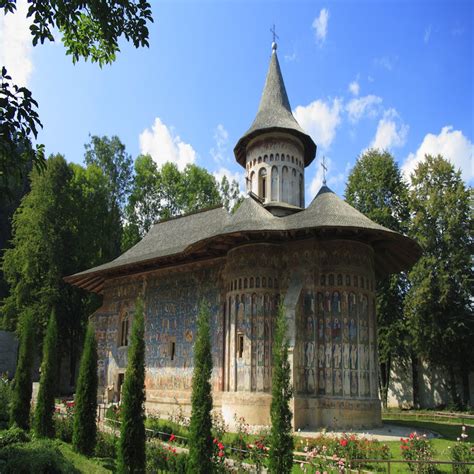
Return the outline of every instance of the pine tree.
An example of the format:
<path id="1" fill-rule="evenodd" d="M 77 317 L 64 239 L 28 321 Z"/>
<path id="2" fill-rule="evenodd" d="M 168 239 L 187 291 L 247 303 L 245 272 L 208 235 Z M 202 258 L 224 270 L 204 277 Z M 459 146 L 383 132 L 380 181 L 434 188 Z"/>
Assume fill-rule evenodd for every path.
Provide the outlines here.
<path id="1" fill-rule="evenodd" d="M 58 335 L 56 317 L 54 311 L 51 314 L 43 344 L 43 356 L 41 370 L 40 384 L 34 416 L 33 427 L 36 435 L 40 437 L 54 437 L 54 424 L 53 417 L 55 406 L 54 398 L 56 385 L 55 386 L 57 367 L 57 359 L 58 355 L 57 348 L 57 337 Z"/>
<path id="2" fill-rule="evenodd" d="M 118 473 L 132 473 L 145 472 L 145 464 L 146 460 L 145 449 L 146 443 L 144 402 L 145 404 L 145 353 L 143 302 L 138 298 L 134 316 L 128 353 L 128 362 L 122 392 L 122 420 L 118 454 Z"/>
<path id="3" fill-rule="evenodd" d="M 213 472 L 212 457 L 213 448 L 211 431 L 212 427 L 211 409 L 213 405 L 210 380 L 212 372 L 212 360 L 210 334 L 210 318 L 208 305 L 203 301 L 201 303 L 197 323 L 197 331 L 196 340 L 194 346 L 194 369 L 192 383 L 192 409 L 190 426 L 189 431 L 189 451 L 188 472 L 195 474 Z"/>
<path id="4" fill-rule="evenodd" d="M 21 428 L 27 430 L 29 429 L 32 391 L 32 370 L 34 359 L 34 334 L 33 313 L 27 309 L 23 314 L 20 323 L 20 341 L 19 356 L 14 381 L 10 415 L 10 421 L 12 425 L 16 425 Z"/>
<path id="5" fill-rule="evenodd" d="M 269 470 L 271 473 L 280 474 L 290 473 L 293 465 L 293 452 L 294 446 L 291 423 L 292 419 L 292 413 L 289 405 L 292 395 L 292 389 L 290 381 L 290 367 L 288 357 L 287 325 L 285 317 L 284 305 L 280 303 L 278 310 L 273 345 L 272 399 L 271 406 L 271 424 L 269 460 Z"/>
<path id="6" fill-rule="evenodd" d="M 95 449 L 97 429 L 96 424 L 98 379 L 97 372 L 97 349 L 93 325 L 89 322 L 87 329 L 80 366 L 76 390 L 74 419 L 73 428 L 73 447 L 76 451 L 86 455 L 92 455 Z"/>

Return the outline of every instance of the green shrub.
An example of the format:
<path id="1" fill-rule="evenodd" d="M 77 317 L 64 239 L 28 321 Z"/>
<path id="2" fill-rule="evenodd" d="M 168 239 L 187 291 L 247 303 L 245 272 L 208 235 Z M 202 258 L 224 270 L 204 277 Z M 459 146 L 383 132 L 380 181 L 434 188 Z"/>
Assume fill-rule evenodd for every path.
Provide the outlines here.
<path id="1" fill-rule="evenodd" d="M 97 407 L 97 388 L 98 384 L 97 367 L 97 349 L 93 325 L 89 322 L 86 334 L 79 372 L 75 401 L 75 407 L 73 431 L 73 447 L 76 451 L 85 455 L 89 455 L 93 454 L 96 441 L 96 437 L 97 429 L 96 425 Z"/>
<path id="2" fill-rule="evenodd" d="M 39 439 L 26 443 L 15 443 L 0 449 L 0 471 L 4 474 L 35 474 L 39 473 L 56 474 L 75 474 L 79 472 L 70 461 L 67 460 L 58 448 L 53 440 Z"/>
<path id="3" fill-rule="evenodd" d="M 136 308 L 132 327 L 130 347 L 128 351 L 128 362 L 122 392 L 122 419 L 117 461 L 117 472 L 141 472 L 145 470 L 146 460 L 146 453 L 145 448 L 146 442 L 144 406 L 145 398 L 145 351 L 143 303 L 139 298 L 136 303 Z"/>
<path id="4" fill-rule="evenodd" d="M 286 474 L 291 472 L 293 464 L 293 455 L 294 443 L 292 435 L 292 425 L 291 427 L 292 413 L 290 407 L 290 402 L 293 392 L 290 377 L 290 366 L 288 358 L 288 349 L 287 326 L 284 305 L 280 303 L 277 314 L 275 328 L 272 353 L 273 359 L 272 385 L 271 418 L 271 430 L 269 439 L 270 443 L 269 458 L 269 472 L 277 474 Z"/>
<path id="5" fill-rule="evenodd" d="M 461 435 L 457 438 L 457 442 L 452 446 L 450 453 L 450 457 L 453 462 L 472 462 L 474 459 L 474 448 L 472 444 L 467 440 L 468 436 L 466 426 L 463 425 Z M 453 473 L 458 474 L 468 474 L 470 471 L 470 466 L 457 464 L 453 466 Z"/>
<path id="6" fill-rule="evenodd" d="M 213 452 L 212 423 L 211 412 L 213 403 L 210 380 L 213 366 L 212 361 L 210 334 L 210 317 L 208 304 L 202 300 L 197 320 L 197 333 L 194 348 L 194 367 L 192 380 L 191 411 L 191 418 L 189 430 L 189 459 L 188 468 L 190 473 L 206 473 L 214 471 L 212 462 Z"/>
<path id="7" fill-rule="evenodd" d="M 73 435 L 73 414 L 60 415 L 56 415 L 54 418 L 55 426 L 55 434 L 57 438 L 67 443 L 71 443 Z"/>
<path id="8" fill-rule="evenodd" d="M 166 446 L 155 442 L 147 443 L 146 460 L 146 472 L 155 473 L 163 471 L 181 474 L 187 473 L 188 457 L 187 453 L 177 453 L 175 448 L 171 446 Z"/>
<path id="9" fill-rule="evenodd" d="M 117 453 L 117 438 L 115 435 L 98 431 L 95 449 L 95 456 L 102 458 L 115 458 Z"/>
<path id="10" fill-rule="evenodd" d="M 13 427 L 9 429 L 0 432 L 0 449 L 5 447 L 11 444 L 18 443 L 26 442 L 30 441 L 30 437 L 29 433 L 17 427 Z"/>
<path id="11" fill-rule="evenodd" d="M 41 367 L 40 385 L 33 420 L 33 427 L 35 434 L 39 437 L 54 437 L 54 422 L 53 417 L 55 409 L 55 401 L 54 397 L 55 393 L 56 383 L 57 361 L 58 357 L 57 348 L 57 341 L 58 333 L 56 319 L 54 310 L 50 316 L 46 333 L 43 344 L 43 357 Z"/>
<path id="12" fill-rule="evenodd" d="M 30 421 L 30 414 L 32 390 L 32 370 L 35 346 L 34 341 L 34 319 L 32 311 L 27 309 L 22 316 L 20 322 L 20 340 L 18 362 L 14 379 L 12 395 L 10 407 L 10 423 L 15 424 L 21 428 L 25 429 L 29 429 Z"/>
<path id="13" fill-rule="evenodd" d="M 6 376 L 2 375 L 0 378 L 0 430 L 8 428 L 9 424 L 9 407 L 11 399 L 11 384 Z"/>

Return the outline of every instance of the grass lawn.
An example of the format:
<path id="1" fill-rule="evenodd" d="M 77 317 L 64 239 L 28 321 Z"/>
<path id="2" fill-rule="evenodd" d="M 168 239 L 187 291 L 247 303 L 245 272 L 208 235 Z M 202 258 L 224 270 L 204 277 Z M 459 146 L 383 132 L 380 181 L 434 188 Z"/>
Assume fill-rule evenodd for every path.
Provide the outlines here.
<path id="1" fill-rule="evenodd" d="M 58 442 L 58 446 L 63 455 L 74 464 L 75 468 L 84 473 L 97 474 L 107 474 L 114 471 L 114 461 L 112 460 L 100 458 L 88 458 L 73 451 L 72 446 L 63 442 Z"/>

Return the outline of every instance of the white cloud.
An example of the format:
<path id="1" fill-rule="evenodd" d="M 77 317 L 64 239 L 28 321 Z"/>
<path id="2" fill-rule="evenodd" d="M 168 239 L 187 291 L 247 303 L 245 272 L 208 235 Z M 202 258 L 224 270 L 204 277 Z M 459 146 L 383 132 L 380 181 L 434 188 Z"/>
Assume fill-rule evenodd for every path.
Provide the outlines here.
<path id="1" fill-rule="evenodd" d="M 318 17 L 315 18 L 312 24 L 313 29 L 314 27 L 317 42 L 320 44 L 324 43 L 327 35 L 327 31 L 329 16 L 329 9 L 323 8 L 320 12 Z"/>
<path id="2" fill-rule="evenodd" d="M 360 86 L 358 82 L 357 81 L 353 81 L 349 84 L 348 88 L 351 93 L 356 96 L 358 96 L 360 91 Z"/>
<path id="3" fill-rule="evenodd" d="M 362 117 L 367 116 L 373 118 L 377 116 L 380 112 L 380 105 L 382 102 L 382 98 L 374 95 L 368 95 L 356 99 L 352 99 L 346 106 L 346 110 L 349 116 L 349 120 L 353 123 L 358 122 Z"/>
<path id="4" fill-rule="evenodd" d="M 294 50 L 292 54 L 285 54 L 284 57 L 285 61 L 288 62 L 292 62 L 296 60 L 297 58 L 297 54 Z"/>
<path id="5" fill-rule="evenodd" d="M 196 153 L 192 146 L 182 141 L 180 137 L 175 134 L 172 127 L 167 127 L 158 116 L 150 129 L 146 129 L 139 135 L 139 141 L 141 153 L 146 154 L 150 154 L 159 167 L 167 162 L 174 162 L 181 171 L 188 164 L 194 163 L 196 159 Z"/>
<path id="6" fill-rule="evenodd" d="M 0 14 L 0 66 L 4 65 L 12 77 L 13 82 L 18 85 L 27 86 L 33 69 L 33 65 L 31 57 L 32 49 L 31 36 L 29 28 L 32 19 L 26 17 L 28 9 L 28 5 L 26 0 L 18 0 L 17 5 L 16 12 L 5 14 Z"/>
<path id="7" fill-rule="evenodd" d="M 215 162 L 220 163 L 225 162 L 223 161 L 228 161 L 227 153 L 228 137 L 228 133 L 222 124 L 218 124 L 214 132 L 215 147 L 211 148 L 210 153 Z"/>
<path id="8" fill-rule="evenodd" d="M 427 44 L 429 41 L 431 36 L 432 30 L 432 25 L 429 25 L 425 30 L 423 39 L 425 44 Z"/>
<path id="9" fill-rule="evenodd" d="M 385 69 L 389 71 L 392 71 L 394 67 L 394 64 L 397 58 L 390 58 L 386 56 L 378 58 L 376 58 L 374 60 L 375 65 Z"/>
<path id="10" fill-rule="evenodd" d="M 297 106 L 293 113 L 296 119 L 303 129 L 315 140 L 316 144 L 326 149 L 330 146 L 335 137 L 336 129 L 341 121 L 342 99 L 336 98 L 331 102 L 327 103 L 322 100 L 316 100 L 306 106 Z"/>
<path id="11" fill-rule="evenodd" d="M 370 146 L 372 148 L 377 148 L 383 150 L 389 150 L 395 147 L 399 147 L 405 144 L 409 128 L 408 125 L 404 124 L 396 110 L 392 108 L 386 111 L 385 111 L 383 116 L 378 123 L 376 134 Z"/>
<path id="12" fill-rule="evenodd" d="M 438 135 L 427 133 L 417 151 L 409 154 L 402 166 L 402 171 L 407 179 L 413 171 L 419 162 L 423 160 L 426 154 L 435 156 L 439 154 L 453 163 L 456 169 L 460 169 L 463 177 L 466 182 L 474 179 L 474 144 L 459 130 L 453 130 L 453 126 L 444 126 Z"/>

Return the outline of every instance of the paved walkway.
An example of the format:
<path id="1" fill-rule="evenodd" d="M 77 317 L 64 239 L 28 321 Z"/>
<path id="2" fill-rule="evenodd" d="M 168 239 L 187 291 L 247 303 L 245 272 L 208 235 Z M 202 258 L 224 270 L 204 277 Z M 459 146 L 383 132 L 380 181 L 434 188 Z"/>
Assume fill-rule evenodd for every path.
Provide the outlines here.
<path id="1" fill-rule="evenodd" d="M 344 433 L 352 433 L 360 437 L 364 437 L 370 439 L 376 439 L 380 441 L 399 441 L 401 437 L 407 438 L 411 432 L 416 432 L 419 434 L 425 434 L 429 438 L 435 438 L 439 435 L 430 431 L 412 427 L 406 427 L 385 423 L 384 422 L 383 427 L 372 429 L 348 431 Z M 298 435 L 311 438 L 320 436 L 324 433 L 327 436 L 333 436 L 335 437 L 340 436 L 345 432 L 326 431 L 325 432 L 317 431 L 302 430 L 297 433 Z"/>

